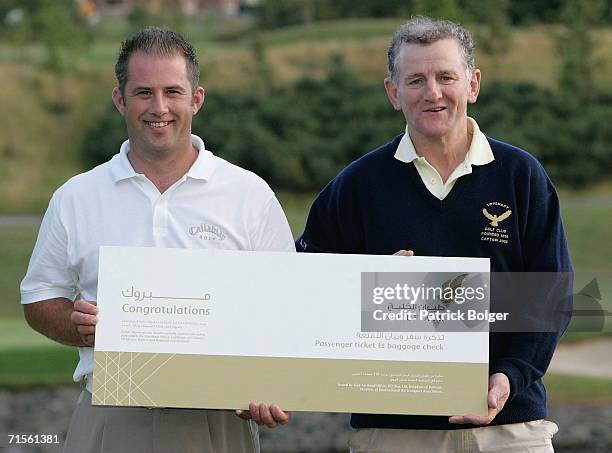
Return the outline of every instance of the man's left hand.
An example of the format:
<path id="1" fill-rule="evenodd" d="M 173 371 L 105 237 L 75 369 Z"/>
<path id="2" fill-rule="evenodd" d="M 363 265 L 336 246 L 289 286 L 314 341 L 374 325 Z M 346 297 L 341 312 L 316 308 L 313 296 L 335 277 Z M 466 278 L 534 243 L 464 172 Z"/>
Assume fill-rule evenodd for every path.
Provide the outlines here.
<path id="1" fill-rule="evenodd" d="M 489 377 L 489 390 L 487 399 L 488 403 L 488 416 L 482 416 L 469 415 L 461 416 L 453 416 L 448 419 L 450 423 L 460 424 L 487 425 L 491 423 L 497 414 L 501 411 L 509 397 L 510 391 L 510 384 L 506 375 L 502 373 L 496 373 Z"/>
<path id="2" fill-rule="evenodd" d="M 260 426 L 264 425 L 270 428 L 273 428 L 279 425 L 283 425 L 289 422 L 290 414 L 281 410 L 279 406 L 273 404 L 269 406 L 263 403 L 258 404 L 253 402 L 250 402 L 248 410 L 237 410 L 236 413 L 237 416 L 246 420 L 252 419 Z"/>

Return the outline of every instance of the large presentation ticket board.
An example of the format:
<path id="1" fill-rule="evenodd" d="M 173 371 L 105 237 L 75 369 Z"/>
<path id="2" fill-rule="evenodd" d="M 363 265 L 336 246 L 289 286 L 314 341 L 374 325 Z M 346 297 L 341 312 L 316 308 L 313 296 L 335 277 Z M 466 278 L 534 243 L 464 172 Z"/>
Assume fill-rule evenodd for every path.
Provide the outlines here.
<path id="1" fill-rule="evenodd" d="M 478 312 L 487 307 L 489 259 L 348 255 L 122 247 L 101 247 L 98 296 L 99 315 L 94 356 L 93 405 L 232 409 L 247 408 L 250 401 L 276 403 L 286 410 L 436 415 L 487 414 L 488 325 L 452 315 L 453 308 L 473 306 Z"/>

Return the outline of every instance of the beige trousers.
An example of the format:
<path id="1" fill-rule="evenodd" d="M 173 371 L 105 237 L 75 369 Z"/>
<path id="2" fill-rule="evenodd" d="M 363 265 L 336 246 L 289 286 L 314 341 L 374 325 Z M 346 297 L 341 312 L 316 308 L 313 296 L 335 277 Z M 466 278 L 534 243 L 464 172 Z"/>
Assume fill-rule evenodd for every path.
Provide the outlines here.
<path id="1" fill-rule="evenodd" d="M 461 453 L 503 453 L 544 453 L 553 452 L 552 437 L 559 430 L 555 423 L 544 420 L 538 420 L 529 422 L 469 429 L 449 430 L 413 430 L 391 429 L 360 429 L 353 432 L 349 441 L 350 451 L 354 453 L 408 453 L 412 452 Z"/>
<path id="2" fill-rule="evenodd" d="M 159 453 L 175 452 L 188 453 L 259 453 L 259 439 L 257 427 L 253 422 L 249 422 L 236 417 L 232 411 L 180 409 L 153 409 L 126 407 L 100 407 L 91 405 L 91 393 L 83 389 L 72 418 L 64 447 L 64 453 Z"/>

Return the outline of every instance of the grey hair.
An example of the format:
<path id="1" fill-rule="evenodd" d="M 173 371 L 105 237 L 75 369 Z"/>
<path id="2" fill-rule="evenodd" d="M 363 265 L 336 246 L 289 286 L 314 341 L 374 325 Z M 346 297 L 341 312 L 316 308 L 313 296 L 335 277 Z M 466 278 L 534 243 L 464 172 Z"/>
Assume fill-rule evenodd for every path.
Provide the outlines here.
<path id="1" fill-rule="evenodd" d="M 474 50 L 475 46 L 473 38 L 470 32 L 459 24 L 448 20 L 435 20 L 429 17 L 423 16 L 417 16 L 408 21 L 397 30 L 389 43 L 388 52 L 388 66 L 389 76 L 393 82 L 397 84 L 397 76 L 400 50 L 402 45 L 412 43 L 424 45 L 433 43 L 443 39 L 452 39 L 456 40 L 459 46 L 466 69 L 473 73 L 475 66 Z"/>
<path id="2" fill-rule="evenodd" d="M 200 74 L 200 69 L 196 53 L 192 45 L 184 38 L 179 34 L 173 31 L 156 27 L 148 27 L 133 35 L 121 43 L 119 54 L 115 67 L 115 73 L 119 89 L 123 96 L 128 77 L 128 65 L 130 56 L 134 53 L 140 52 L 149 55 L 165 57 L 172 57 L 176 55 L 181 55 L 185 58 L 187 73 L 189 79 L 193 90 L 198 86 Z"/>

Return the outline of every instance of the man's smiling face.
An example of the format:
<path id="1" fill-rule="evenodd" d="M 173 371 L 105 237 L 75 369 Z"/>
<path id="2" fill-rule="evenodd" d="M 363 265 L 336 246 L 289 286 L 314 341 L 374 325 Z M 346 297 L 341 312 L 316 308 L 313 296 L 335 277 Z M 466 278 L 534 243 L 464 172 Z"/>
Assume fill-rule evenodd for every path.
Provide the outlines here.
<path id="1" fill-rule="evenodd" d="M 473 74 L 466 68 L 457 42 L 453 39 L 443 39 L 427 45 L 411 44 L 402 45 L 398 60 L 397 81 L 386 79 L 385 84 L 390 101 L 397 110 L 402 110 L 407 122 L 411 139 L 437 140 L 447 138 L 452 140 L 459 133 L 465 133 L 467 126 L 467 104 L 475 102 L 479 91 L 480 71 L 476 69 Z"/>
<path id="2" fill-rule="evenodd" d="M 200 87 L 193 89 L 188 77 L 185 58 L 179 54 L 169 57 L 150 55 L 137 52 L 130 57 L 128 65 L 128 78 L 122 95 L 117 88 L 113 92 L 113 100 L 126 121 L 131 150 L 141 153 L 157 155 L 170 154 L 184 147 L 191 147 L 191 128 L 192 118 L 202 105 L 204 98 L 204 90 Z"/>

